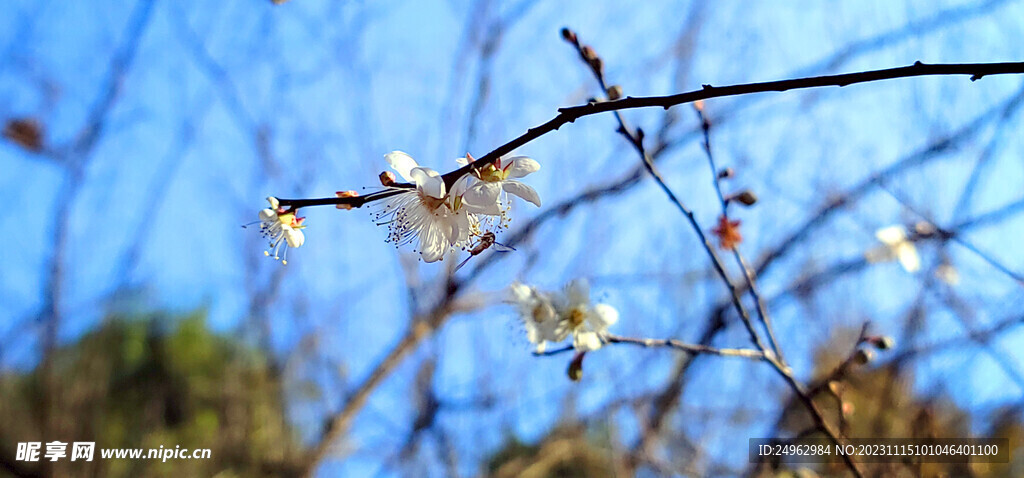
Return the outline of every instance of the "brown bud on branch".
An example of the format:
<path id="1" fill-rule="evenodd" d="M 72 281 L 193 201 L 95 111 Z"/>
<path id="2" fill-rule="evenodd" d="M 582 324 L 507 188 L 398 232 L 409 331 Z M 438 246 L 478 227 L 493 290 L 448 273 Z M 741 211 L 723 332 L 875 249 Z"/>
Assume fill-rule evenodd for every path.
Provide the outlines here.
<path id="1" fill-rule="evenodd" d="M 577 35 L 570 29 L 566 27 L 561 29 L 561 34 L 562 38 L 566 41 L 574 44 L 578 44 Z"/>
<path id="2" fill-rule="evenodd" d="M 736 201 L 747 207 L 754 205 L 758 200 L 756 194 L 749 190 L 744 190 L 740 192 L 726 197 L 726 202 L 731 202 Z"/>
<path id="3" fill-rule="evenodd" d="M 568 378 L 576 383 L 582 379 L 583 371 L 582 365 L 586 352 L 578 352 L 570 363 L 567 372 Z"/>

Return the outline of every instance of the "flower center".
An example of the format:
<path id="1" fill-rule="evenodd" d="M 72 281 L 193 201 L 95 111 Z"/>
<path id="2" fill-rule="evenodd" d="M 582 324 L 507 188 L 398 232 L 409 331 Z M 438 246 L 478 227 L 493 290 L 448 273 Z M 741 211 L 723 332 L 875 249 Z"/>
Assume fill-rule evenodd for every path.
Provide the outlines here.
<path id="1" fill-rule="evenodd" d="M 419 195 L 422 202 L 428 209 L 432 211 L 437 209 L 440 205 L 444 203 L 444 199 L 439 199 L 420 192 Z"/>
<path id="2" fill-rule="evenodd" d="M 574 329 L 582 325 L 586 317 L 586 313 L 584 307 L 578 305 L 569 312 L 568 320 Z"/>
<path id="3" fill-rule="evenodd" d="M 479 176 L 481 180 L 488 182 L 496 182 L 505 180 L 508 176 L 508 172 L 497 168 L 492 164 L 491 164 L 479 170 Z"/>

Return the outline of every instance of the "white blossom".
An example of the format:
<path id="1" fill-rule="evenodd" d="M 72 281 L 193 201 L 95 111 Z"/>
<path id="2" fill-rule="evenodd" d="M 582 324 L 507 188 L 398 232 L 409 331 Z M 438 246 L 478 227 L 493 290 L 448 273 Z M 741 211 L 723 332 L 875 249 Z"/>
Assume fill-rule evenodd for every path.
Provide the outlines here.
<path id="1" fill-rule="evenodd" d="M 871 250 L 866 255 L 868 260 L 874 262 L 898 260 L 903 268 L 908 272 L 913 273 L 920 269 L 920 258 L 913 242 L 908 239 L 907 232 L 903 226 L 897 225 L 883 228 L 876 231 L 875 236 L 884 246 Z"/>
<path id="2" fill-rule="evenodd" d="M 547 342 L 561 342 L 568 336 L 568 329 L 562 327 L 551 299 L 547 294 L 540 292 L 535 288 L 517 282 L 512 284 L 509 289 L 510 301 L 518 307 L 520 316 L 523 321 L 527 334 L 527 338 L 531 343 L 536 344 L 536 352 L 541 353 L 545 351 Z"/>
<path id="3" fill-rule="evenodd" d="M 591 304 L 588 283 L 585 279 L 578 279 L 567 284 L 560 302 L 556 302 L 556 310 L 558 310 L 560 320 L 573 336 L 573 347 L 579 351 L 591 351 L 599 349 L 603 345 L 602 337 L 607 334 L 609 327 L 618 321 L 618 311 L 613 307 L 606 304 Z"/>
<path id="4" fill-rule="evenodd" d="M 438 172 L 429 168 L 420 167 L 412 157 L 402 151 L 395 151 L 384 156 L 388 163 L 406 181 L 415 184 L 415 189 L 398 189 L 399 193 L 386 199 L 382 210 L 374 218 L 378 220 L 385 219 L 380 225 L 388 224 L 389 232 L 388 240 L 398 246 L 417 241 L 416 249 L 426 263 L 440 261 L 452 247 L 463 244 L 469 240 L 471 222 L 467 211 L 460 207 L 461 198 L 457 195 L 448 196 L 445 183 Z"/>
<path id="5" fill-rule="evenodd" d="M 420 166 L 412 157 L 400 150 L 385 155 L 386 162 L 408 183 L 414 184 L 415 188 L 397 187 L 385 182 L 392 192 L 384 201 L 374 218 L 379 225 L 387 225 L 389 229 L 388 241 L 398 246 L 416 242 L 416 250 L 425 262 L 441 261 L 446 253 L 454 249 L 466 249 L 487 232 L 508 227 L 507 204 L 502 198 L 502 192 L 519 196 L 539 206 L 540 199 L 532 188 L 515 180 L 539 169 L 539 165 L 530 158 L 518 157 L 483 167 L 447 185 L 438 171 Z M 471 158 L 461 158 L 456 161 L 465 166 Z"/>
<path id="6" fill-rule="evenodd" d="M 516 180 L 539 170 L 540 166 L 538 162 L 528 157 L 520 156 L 501 160 L 500 158 L 493 163 L 475 170 L 476 181 L 465 191 L 464 202 L 473 213 L 492 215 L 503 215 L 502 207 L 505 202 L 502 197 L 502 193 L 515 195 L 539 207 L 541 203 L 539 196 L 533 188 L 521 182 Z M 468 164 L 467 160 L 462 160 L 459 164 Z"/>
<path id="7" fill-rule="evenodd" d="M 304 242 L 304 235 L 301 230 L 306 226 L 302 225 L 305 218 L 297 217 L 294 210 L 285 212 L 280 206 L 278 200 L 273 197 L 266 198 L 272 207 L 259 211 L 261 234 L 269 240 L 269 249 L 263 252 L 269 257 L 272 253 L 274 258 L 282 260 L 282 264 L 287 264 L 287 248 L 299 248 Z M 282 255 L 281 247 L 287 245 Z"/>
<path id="8" fill-rule="evenodd" d="M 589 295 L 589 286 L 586 280 L 581 279 L 570 282 L 561 292 L 549 293 L 541 292 L 532 287 L 518 283 L 510 285 L 510 300 L 518 307 L 520 316 L 525 325 L 528 340 L 537 345 L 537 352 L 543 352 L 547 342 L 560 342 L 572 335 L 574 349 L 583 352 L 597 350 L 603 345 L 603 338 L 608 332 L 608 328 L 618 321 L 618 311 L 612 306 L 605 304 L 592 304 Z"/>

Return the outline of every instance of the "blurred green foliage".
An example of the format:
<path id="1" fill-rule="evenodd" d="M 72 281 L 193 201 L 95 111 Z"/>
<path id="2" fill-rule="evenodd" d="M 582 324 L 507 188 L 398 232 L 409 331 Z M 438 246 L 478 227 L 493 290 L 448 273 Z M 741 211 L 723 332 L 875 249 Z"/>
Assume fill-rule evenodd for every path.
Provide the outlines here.
<path id="1" fill-rule="evenodd" d="M 527 444 L 512 436 L 507 438 L 503 447 L 492 455 L 487 464 L 488 476 L 497 477 L 542 478 L 582 478 L 604 476 L 615 476 L 617 471 L 608 437 L 607 430 L 566 425 L 557 427 L 536 444 Z"/>
<path id="2" fill-rule="evenodd" d="M 3 454 L 3 471 L 13 476 L 285 476 L 297 474 L 306 456 L 297 434 L 287 419 L 281 376 L 264 353 L 209 331 L 202 311 L 182 317 L 154 314 L 132 317 L 113 317 L 75 343 L 61 347 L 52 355 L 52 380 L 46 380 L 46 365 L 27 372 L 8 372 L 0 377 L 0 450 Z M 70 461 L 70 445 L 67 457 L 56 462 L 14 462 L 17 442 L 94 441 L 97 448 L 93 462 Z M 158 460 L 100 459 L 99 448 L 210 448 L 212 458 Z"/>

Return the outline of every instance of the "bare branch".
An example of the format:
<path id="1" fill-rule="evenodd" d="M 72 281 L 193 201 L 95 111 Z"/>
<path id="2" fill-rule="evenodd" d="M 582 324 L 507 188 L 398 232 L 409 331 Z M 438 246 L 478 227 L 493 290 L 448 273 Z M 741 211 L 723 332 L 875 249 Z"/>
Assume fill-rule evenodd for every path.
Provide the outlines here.
<path id="1" fill-rule="evenodd" d="M 781 92 L 790 90 L 836 86 L 842 87 L 854 84 L 910 77 L 931 76 L 969 75 L 973 82 L 986 76 L 1009 74 L 1024 74 L 1024 62 L 944 64 L 926 64 L 917 62 L 910 66 L 835 75 L 830 75 L 716 87 L 706 84 L 703 89 L 667 96 L 632 97 L 559 109 L 559 114 L 547 122 L 529 130 L 520 136 L 479 158 L 475 162 L 443 175 L 446 184 L 450 189 L 458 179 L 470 173 L 472 169 L 491 164 L 502 156 L 538 138 L 580 118 L 601 113 L 640 108 L 659 107 L 667 109 L 673 106 L 701 100 L 766 92 Z M 325 205 L 345 205 L 360 207 L 367 203 L 393 196 L 413 186 L 405 183 L 398 183 L 391 189 L 362 196 L 348 198 L 280 199 L 281 206 L 294 208 Z"/>

